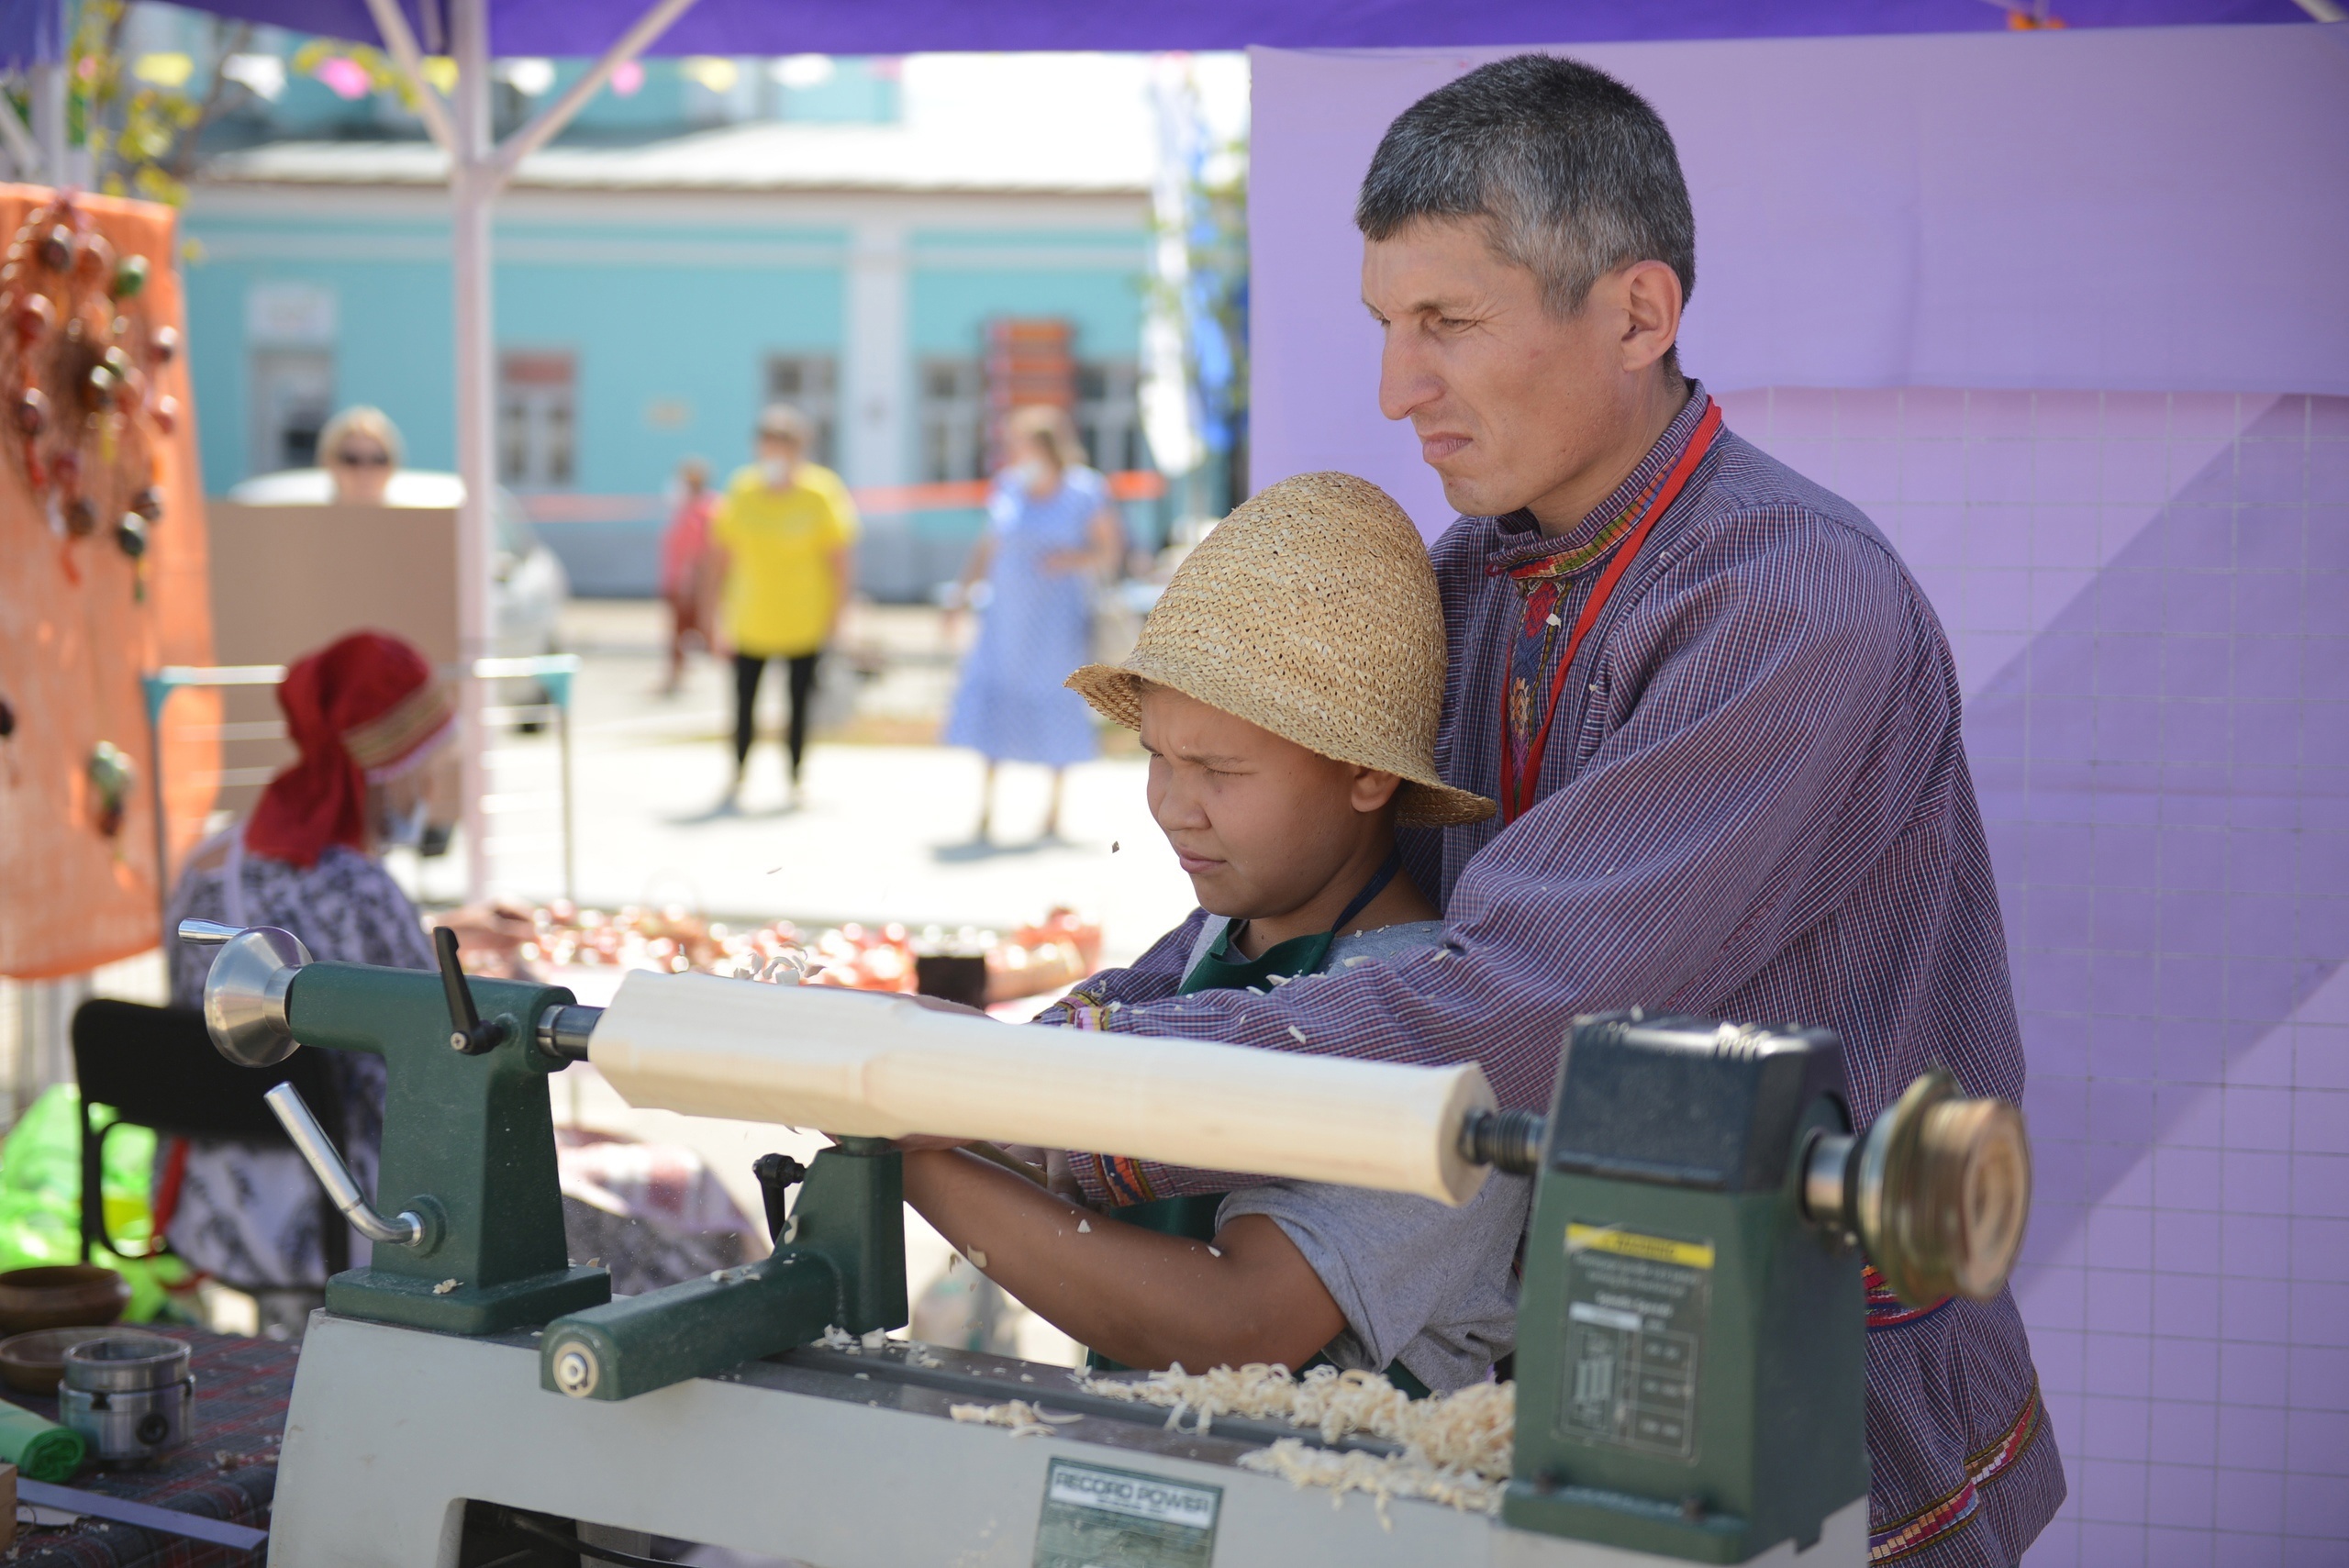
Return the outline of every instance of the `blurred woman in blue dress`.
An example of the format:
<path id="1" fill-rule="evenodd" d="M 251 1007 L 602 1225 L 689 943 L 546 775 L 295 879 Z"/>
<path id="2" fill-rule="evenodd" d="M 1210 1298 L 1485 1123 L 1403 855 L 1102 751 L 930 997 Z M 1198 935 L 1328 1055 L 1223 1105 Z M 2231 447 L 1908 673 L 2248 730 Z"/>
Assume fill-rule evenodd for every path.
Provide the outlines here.
<path id="1" fill-rule="evenodd" d="M 959 603 L 969 603 L 982 580 L 987 588 L 976 639 L 963 665 L 942 739 L 948 744 L 976 749 L 987 761 L 976 839 L 990 839 L 996 765 L 1005 761 L 1033 762 L 1053 770 L 1043 838 L 1057 837 L 1064 769 L 1098 752 L 1092 716 L 1084 700 L 1062 685 L 1071 672 L 1090 661 L 1094 595 L 1100 580 L 1122 560 L 1126 539 L 1103 475 L 1086 465 L 1070 417 L 1058 407 L 1032 406 L 1014 410 L 1005 430 L 1011 464 L 998 475 L 990 496 L 988 524 L 963 572 Z"/>

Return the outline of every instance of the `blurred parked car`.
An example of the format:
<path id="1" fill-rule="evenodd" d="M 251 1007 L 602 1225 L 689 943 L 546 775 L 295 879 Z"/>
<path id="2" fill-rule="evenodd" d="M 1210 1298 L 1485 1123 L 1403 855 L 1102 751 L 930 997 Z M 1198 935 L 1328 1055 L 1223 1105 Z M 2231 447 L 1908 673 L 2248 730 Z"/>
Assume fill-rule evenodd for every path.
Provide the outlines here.
<path id="1" fill-rule="evenodd" d="M 495 555 L 492 593 L 495 648 L 502 657 L 532 656 L 558 651 L 560 616 L 569 595 L 569 582 L 559 558 L 532 534 L 519 501 L 501 485 L 495 493 L 491 510 Z M 277 472 L 249 479 L 229 489 L 227 500 L 259 506 L 331 504 L 334 492 L 332 476 L 321 467 Z M 391 475 L 384 503 L 393 507 L 453 508 L 462 497 L 462 481 L 454 473 L 401 468 Z"/>

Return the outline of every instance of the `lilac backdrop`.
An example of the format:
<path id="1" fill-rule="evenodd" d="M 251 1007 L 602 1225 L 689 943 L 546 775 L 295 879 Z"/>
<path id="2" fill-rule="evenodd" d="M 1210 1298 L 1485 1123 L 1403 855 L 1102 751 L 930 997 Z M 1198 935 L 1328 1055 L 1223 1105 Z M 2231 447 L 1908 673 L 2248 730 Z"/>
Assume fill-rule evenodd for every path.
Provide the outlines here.
<path id="1" fill-rule="evenodd" d="M 2309 26 L 1617 44 L 1572 49 L 1649 95 L 1673 128 L 1691 184 L 1698 231 L 1698 283 L 1684 328 L 1685 360 L 1717 392 L 1769 385 L 2005 387 L 2349 394 L 2349 317 L 2337 288 L 2349 250 L 2349 28 Z M 1502 50 L 1340 54 L 1255 50 L 1252 163 L 1252 479 L 1334 467 L 1378 480 L 1430 530 L 1450 519 L 1408 433 L 1376 413 L 1376 342 L 1358 303 L 1360 243 L 1349 218 L 1355 188 L 1386 122 L 1416 97 Z"/>
<path id="2" fill-rule="evenodd" d="M 2072 1501 L 2029 1561 L 2048 1565 L 2340 1563 L 2349 1534 L 2349 399 L 2243 395 L 1773 389 L 1725 396 L 1728 425 L 1868 509 L 1918 573 L 1951 633 L 1967 696 L 1969 752 L 1992 838 L 2029 1055 L 2038 1201 L 2017 1287 L 2072 1477 Z"/>
<path id="3" fill-rule="evenodd" d="M 2349 397 L 2348 310 L 2310 295 L 2276 331 L 2213 284 L 2221 264 L 2330 287 L 2349 248 L 2342 179 L 2289 150 L 2228 139 L 2244 124 L 2334 125 L 2349 111 L 2349 50 L 2315 29 L 2282 29 L 2297 68 L 2240 32 L 2100 40 L 2072 58 L 2232 87 L 2216 106 L 2183 91 L 2184 119 L 2153 112 L 2154 82 L 2034 83 L 2030 103 L 1981 100 L 1975 168 L 1907 136 L 1944 101 L 1940 54 L 1909 53 L 1904 81 L 1869 73 L 1863 95 L 1921 106 L 1881 139 L 1820 136 L 1820 73 L 1857 48 L 1925 50 L 1920 40 L 1580 50 L 1652 90 L 1672 117 L 1697 188 L 1702 277 L 1689 356 L 1723 395 L 1729 426 L 1869 510 L 1921 578 L 1953 639 L 1966 695 L 1971 757 L 1991 832 L 2030 1057 L 2039 1202 L 2017 1285 L 2070 1471 L 2073 1497 L 2029 1561 L 2033 1565 L 2339 1563 L 2349 1560 Z M 1254 166 L 1256 483 L 1314 467 L 1347 467 L 1389 483 L 1429 527 L 1449 519 L 1410 443 L 1375 413 L 1375 343 L 1358 312 L 1346 203 L 1381 125 L 1413 96 L 1486 55 L 1258 58 Z M 1785 115 L 1738 91 L 1737 52 L 1806 89 Z M 2038 173 L 1995 180 L 2019 115 L 2049 150 Z M 1932 45 L 2043 65 L 2032 38 Z M 2066 228 L 2059 174 L 2102 217 Z M 1803 293 L 1826 268 L 1855 297 L 1839 304 Z M 1734 99 L 1673 98 L 1667 83 L 1703 79 Z M 2058 137 L 2050 97 L 2090 116 Z M 2003 253 L 1993 293 L 1964 282 Z M 2201 318 L 2197 345 L 2175 331 L 2188 306 Z M 1724 189 L 1725 161 L 1763 189 Z M 1811 209 L 1822 241 L 1794 254 Z M 2215 137 L 2232 171 L 2203 161 Z"/>

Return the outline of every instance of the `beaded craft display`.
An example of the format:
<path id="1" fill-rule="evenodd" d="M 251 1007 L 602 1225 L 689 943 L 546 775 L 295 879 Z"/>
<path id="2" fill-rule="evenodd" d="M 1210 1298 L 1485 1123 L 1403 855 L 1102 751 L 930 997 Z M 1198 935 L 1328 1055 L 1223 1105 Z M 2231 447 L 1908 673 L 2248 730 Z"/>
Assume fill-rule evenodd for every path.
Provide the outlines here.
<path id="1" fill-rule="evenodd" d="M 174 433 L 180 415 L 175 398 L 154 389 L 155 373 L 176 358 L 181 344 L 175 327 L 150 322 L 143 298 L 151 263 L 143 254 L 119 254 L 68 192 L 32 208 L 0 259 L 0 401 L 8 412 L 5 447 L 66 548 L 62 559 L 69 581 L 80 582 L 71 547 L 100 534 L 135 562 L 145 555 L 150 528 L 163 519 L 165 506 L 156 475 L 155 444 Z"/>

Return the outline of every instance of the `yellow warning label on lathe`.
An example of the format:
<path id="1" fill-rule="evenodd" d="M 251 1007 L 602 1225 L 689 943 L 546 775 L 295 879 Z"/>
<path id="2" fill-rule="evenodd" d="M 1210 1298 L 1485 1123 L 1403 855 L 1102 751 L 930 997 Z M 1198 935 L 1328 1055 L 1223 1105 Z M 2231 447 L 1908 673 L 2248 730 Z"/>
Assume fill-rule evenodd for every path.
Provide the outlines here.
<path id="1" fill-rule="evenodd" d="M 1571 1223 L 1566 1227 L 1565 1250 L 1570 1253 L 1590 1250 L 1602 1251 L 1624 1256 L 1709 1271 L 1715 1266 L 1715 1247 L 1709 1242 L 1693 1242 L 1643 1234 L 1604 1226 Z"/>

